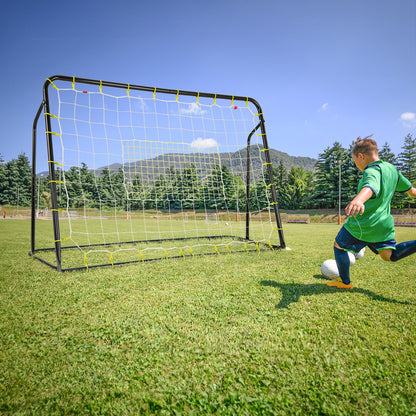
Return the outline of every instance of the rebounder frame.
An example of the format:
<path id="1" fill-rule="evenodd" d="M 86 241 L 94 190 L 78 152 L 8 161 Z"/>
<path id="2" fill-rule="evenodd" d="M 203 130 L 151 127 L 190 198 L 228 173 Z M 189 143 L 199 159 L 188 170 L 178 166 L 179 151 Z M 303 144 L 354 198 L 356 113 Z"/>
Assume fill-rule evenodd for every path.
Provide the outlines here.
<path id="1" fill-rule="evenodd" d="M 50 114 L 48 89 L 52 86 L 54 81 L 61 81 L 77 83 L 116 88 L 166 94 L 209 98 L 214 100 L 219 99 L 234 101 L 242 101 L 246 103 L 251 103 L 256 107 L 259 118 L 259 122 L 250 133 L 247 138 L 247 161 L 246 184 L 246 211 L 245 240 L 237 236 L 220 236 L 224 237 L 232 237 L 238 240 L 250 242 L 250 219 L 249 210 L 250 188 L 250 146 L 252 137 L 258 130 L 262 138 L 270 189 L 273 209 L 280 244 L 264 244 L 265 248 L 282 249 L 286 247 L 278 205 L 277 196 L 273 175 L 272 164 L 269 150 L 264 118 L 260 104 L 254 99 L 250 97 L 239 96 L 160 88 L 75 77 L 55 75 L 47 79 L 43 86 L 43 99 L 34 118 L 32 132 L 32 173 L 31 196 L 31 250 L 28 254 L 58 271 L 81 270 L 93 267 L 108 266 L 142 262 L 144 260 L 136 260 L 81 267 L 67 268 L 62 268 L 62 250 L 76 248 L 75 246 L 61 246 L 61 242 L 55 166 Z M 35 204 L 36 182 L 36 165 L 37 131 L 38 122 L 43 109 L 45 119 L 45 125 L 48 159 L 49 181 L 51 196 L 52 215 L 55 247 L 36 249 L 36 208 Z M 55 250 L 56 260 L 56 266 L 41 257 L 40 252 Z M 109 246 L 113 244 L 128 244 L 141 242 L 120 242 L 101 244 L 93 244 L 90 246 Z M 206 237 L 189 237 L 186 239 L 201 238 L 213 238 L 208 236 Z M 174 238 L 168 240 L 183 240 L 183 238 Z M 150 242 L 159 240 L 144 240 L 142 242 Z M 217 253 L 205 253 L 199 255 L 215 254 Z M 154 259 L 145 259 L 149 261 Z"/>

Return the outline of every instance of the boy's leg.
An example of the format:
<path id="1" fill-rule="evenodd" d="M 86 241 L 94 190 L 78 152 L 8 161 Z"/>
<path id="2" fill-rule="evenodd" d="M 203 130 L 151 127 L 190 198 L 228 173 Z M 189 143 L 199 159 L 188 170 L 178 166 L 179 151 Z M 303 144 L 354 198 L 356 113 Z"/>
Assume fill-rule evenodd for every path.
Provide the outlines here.
<path id="1" fill-rule="evenodd" d="M 344 250 L 339 248 L 334 245 L 334 253 L 340 277 L 341 277 L 342 281 L 345 285 L 349 285 L 350 283 L 350 275 L 349 271 L 350 265 L 350 261 L 349 257 L 348 252 Z"/>
<path id="2" fill-rule="evenodd" d="M 396 246 L 396 250 L 394 250 L 389 259 L 393 262 L 400 260 L 412 254 L 416 253 L 416 240 L 412 240 L 414 241 L 409 241 L 401 243 L 397 245 Z"/>

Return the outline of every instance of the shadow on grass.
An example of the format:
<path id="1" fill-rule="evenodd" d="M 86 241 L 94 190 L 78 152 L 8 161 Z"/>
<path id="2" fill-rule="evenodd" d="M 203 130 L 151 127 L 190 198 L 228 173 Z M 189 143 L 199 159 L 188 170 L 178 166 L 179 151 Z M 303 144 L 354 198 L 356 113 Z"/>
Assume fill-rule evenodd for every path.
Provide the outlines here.
<path id="1" fill-rule="evenodd" d="M 357 288 L 349 289 L 341 289 L 326 286 L 327 279 L 323 278 L 321 275 L 315 275 L 314 277 L 325 281 L 322 283 L 307 284 L 291 283 L 282 283 L 272 280 L 264 280 L 259 283 L 263 286 L 278 287 L 282 293 L 282 299 L 276 306 L 276 308 L 287 308 L 290 304 L 298 301 L 301 296 L 307 296 L 340 292 L 357 293 L 363 294 L 375 300 L 385 302 L 397 304 L 408 305 L 413 303 L 406 301 L 400 301 L 382 296 L 366 289 Z"/>

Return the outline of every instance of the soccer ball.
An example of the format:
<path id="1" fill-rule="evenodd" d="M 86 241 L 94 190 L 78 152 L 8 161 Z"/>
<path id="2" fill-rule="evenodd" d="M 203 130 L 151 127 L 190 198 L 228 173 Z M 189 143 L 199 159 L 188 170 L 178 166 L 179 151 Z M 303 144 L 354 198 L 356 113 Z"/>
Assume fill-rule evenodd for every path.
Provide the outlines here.
<path id="1" fill-rule="evenodd" d="M 353 266 L 355 264 L 356 260 L 356 258 L 355 253 L 351 252 L 348 252 L 348 254 L 350 262 L 350 266 Z"/>
<path id="2" fill-rule="evenodd" d="M 355 253 L 355 258 L 358 260 L 362 258 L 363 258 L 363 257 L 365 253 L 365 247 L 362 249 L 357 253 Z"/>
<path id="3" fill-rule="evenodd" d="M 336 262 L 334 259 L 330 259 L 323 262 L 321 267 L 321 271 L 322 275 L 328 279 L 334 279 L 339 277 L 339 274 Z"/>

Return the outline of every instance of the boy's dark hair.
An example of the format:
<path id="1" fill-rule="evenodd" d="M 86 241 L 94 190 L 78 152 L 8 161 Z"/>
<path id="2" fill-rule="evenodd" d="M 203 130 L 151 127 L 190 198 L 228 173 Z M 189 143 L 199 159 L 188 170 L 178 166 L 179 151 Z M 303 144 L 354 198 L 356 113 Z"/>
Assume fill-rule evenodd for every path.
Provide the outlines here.
<path id="1" fill-rule="evenodd" d="M 365 155 L 370 155 L 374 153 L 378 155 L 378 147 L 376 141 L 373 139 L 371 139 L 372 135 L 370 135 L 362 139 L 358 137 L 355 142 L 351 152 L 354 156 L 356 156 L 360 153 L 364 154 Z"/>

